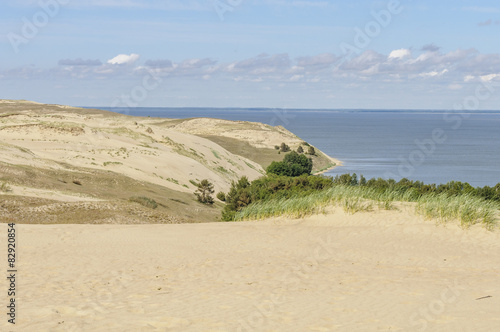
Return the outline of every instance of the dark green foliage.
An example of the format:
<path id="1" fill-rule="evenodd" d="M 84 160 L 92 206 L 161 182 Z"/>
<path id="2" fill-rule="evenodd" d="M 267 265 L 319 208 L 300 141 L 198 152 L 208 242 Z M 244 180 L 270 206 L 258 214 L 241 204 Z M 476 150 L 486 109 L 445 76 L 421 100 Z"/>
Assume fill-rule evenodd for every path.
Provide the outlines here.
<path id="1" fill-rule="evenodd" d="M 362 175 L 350 174 L 337 175 L 335 178 L 322 176 L 314 176 L 305 174 L 296 177 L 282 176 L 270 173 L 268 169 L 268 175 L 260 178 L 250 183 L 246 177 L 241 178 L 238 182 L 233 182 L 232 187 L 226 197 L 226 205 L 222 214 L 222 219 L 226 221 L 232 221 L 237 211 L 255 202 L 264 200 L 299 197 L 305 196 L 337 185 L 370 187 L 382 193 L 396 191 L 405 195 L 411 201 L 415 201 L 423 195 L 431 193 L 439 194 L 445 193 L 451 196 L 468 195 L 474 195 L 489 200 L 500 201 L 500 183 L 493 187 L 474 188 L 467 183 L 453 181 L 443 185 L 425 184 L 420 181 L 414 181 L 404 178 L 397 182 L 393 179 L 372 178 L 368 180 Z M 290 162 L 297 162 L 298 157 L 306 157 L 293 152 L 285 156 L 283 163 Z"/>
<path id="2" fill-rule="evenodd" d="M 367 182 L 366 178 L 362 175 L 360 175 L 359 184 L 361 186 L 365 186 Z"/>
<path id="3" fill-rule="evenodd" d="M 273 174 L 269 175 L 258 179 L 249 184 L 247 177 L 242 178 L 237 182 L 233 182 L 230 190 L 226 197 L 226 205 L 222 214 L 222 219 L 226 221 L 230 221 L 234 219 L 235 213 L 243 208 L 256 201 L 274 198 L 288 198 L 296 196 L 307 195 L 318 190 L 326 189 L 334 185 L 331 177 L 304 175 L 297 177 L 278 176 Z"/>
<path id="4" fill-rule="evenodd" d="M 268 174 L 273 174 L 283 176 L 287 176 L 294 177 L 299 176 L 304 174 L 309 175 L 311 174 L 313 164 L 311 159 L 306 157 L 305 155 L 299 155 L 297 152 L 293 151 L 287 154 L 282 162 L 272 162 L 270 166 L 266 170 Z"/>
<path id="5" fill-rule="evenodd" d="M 277 150 L 281 149 L 280 148 L 280 146 L 276 145 L 275 148 Z"/>
<path id="6" fill-rule="evenodd" d="M 226 197 L 224 192 L 218 192 L 216 196 L 219 200 L 224 201 L 226 200 Z"/>
<path id="7" fill-rule="evenodd" d="M 282 144 L 281 142 L 280 151 L 283 152 L 289 152 L 291 150 L 289 146 L 283 142 Z"/>
<path id="8" fill-rule="evenodd" d="M 463 182 L 452 181 L 445 184 L 435 185 L 437 184 L 425 184 L 420 181 L 415 181 L 404 178 L 397 182 L 393 179 L 386 180 L 381 178 L 367 180 L 361 175 L 358 182 L 356 178 L 356 174 L 342 174 L 341 176 L 337 175 L 333 180 L 334 183 L 338 185 L 358 185 L 370 187 L 381 191 L 391 191 L 395 190 L 399 192 L 405 192 L 409 190 L 416 195 L 422 195 L 430 193 L 440 194 L 445 193 L 451 196 L 468 195 L 472 195 L 484 198 L 490 200 L 500 201 L 500 183 L 493 187 L 486 186 L 482 188 L 473 188 L 470 184 Z"/>
<path id="9" fill-rule="evenodd" d="M 195 194 L 199 202 L 206 204 L 212 204 L 214 203 L 214 199 L 211 195 L 214 193 L 213 184 L 211 183 L 206 179 L 204 179 L 198 184 L 198 188 L 194 194 Z"/>
<path id="10" fill-rule="evenodd" d="M 297 153 L 303 153 L 304 151 L 302 147 L 303 146 L 299 146 L 297 149 Z"/>

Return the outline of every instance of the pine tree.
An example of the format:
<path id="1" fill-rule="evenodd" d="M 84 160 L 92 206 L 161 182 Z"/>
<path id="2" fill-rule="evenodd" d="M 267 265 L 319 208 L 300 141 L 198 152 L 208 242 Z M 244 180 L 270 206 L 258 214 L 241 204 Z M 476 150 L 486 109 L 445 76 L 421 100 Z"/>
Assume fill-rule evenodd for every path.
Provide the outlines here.
<path id="1" fill-rule="evenodd" d="M 199 202 L 206 204 L 213 204 L 214 200 L 212 196 L 211 196 L 214 192 L 214 188 L 212 183 L 210 183 L 207 179 L 203 179 L 198 185 L 198 188 L 194 194 L 195 194 Z"/>

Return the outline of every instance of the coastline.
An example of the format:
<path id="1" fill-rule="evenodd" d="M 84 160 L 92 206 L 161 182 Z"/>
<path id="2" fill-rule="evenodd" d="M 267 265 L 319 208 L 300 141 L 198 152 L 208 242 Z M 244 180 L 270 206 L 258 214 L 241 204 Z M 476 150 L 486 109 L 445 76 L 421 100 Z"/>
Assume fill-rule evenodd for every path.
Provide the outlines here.
<path id="1" fill-rule="evenodd" d="M 344 166 L 343 165 L 342 161 L 327 155 L 323 153 L 325 156 L 329 158 L 334 165 L 327 168 L 323 170 L 314 173 L 311 175 L 321 175 L 330 171 L 338 167 Z"/>

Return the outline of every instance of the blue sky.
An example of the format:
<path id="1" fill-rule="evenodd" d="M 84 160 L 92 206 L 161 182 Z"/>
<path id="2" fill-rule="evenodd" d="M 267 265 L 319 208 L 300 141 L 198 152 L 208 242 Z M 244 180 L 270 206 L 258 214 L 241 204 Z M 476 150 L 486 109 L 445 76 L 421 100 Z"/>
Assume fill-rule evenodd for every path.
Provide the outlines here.
<path id="1" fill-rule="evenodd" d="M 480 109 L 500 109 L 500 3 L 492 0 L 390 0 L 384 1 L 262 0 L 5 0 L 0 3 L 0 98 L 33 100 L 41 102 L 86 106 L 236 107 L 450 109 L 474 96 L 479 88 L 494 91 L 473 107 Z"/>

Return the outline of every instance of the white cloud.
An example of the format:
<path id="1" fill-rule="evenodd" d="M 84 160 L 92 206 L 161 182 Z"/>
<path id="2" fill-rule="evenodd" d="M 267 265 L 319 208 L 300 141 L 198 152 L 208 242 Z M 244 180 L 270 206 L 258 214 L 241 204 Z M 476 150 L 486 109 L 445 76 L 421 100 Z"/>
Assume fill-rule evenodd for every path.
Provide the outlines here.
<path id="1" fill-rule="evenodd" d="M 434 71 L 419 74 L 420 77 L 428 78 L 433 77 L 437 77 L 442 76 L 448 72 L 450 71 L 447 69 L 445 69 L 440 72 Z"/>
<path id="2" fill-rule="evenodd" d="M 388 58 L 391 59 L 405 59 L 403 58 L 411 57 L 411 51 L 408 49 L 400 49 L 396 50 L 393 50 L 390 54 Z"/>
<path id="3" fill-rule="evenodd" d="M 500 74 L 491 74 L 487 75 L 484 75 L 480 77 L 482 81 L 487 82 L 489 82 L 497 78 L 498 77 L 500 77 Z"/>
<path id="4" fill-rule="evenodd" d="M 471 75 L 466 75 L 464 78 L 464 82 L 469 82 L 474 80 L 475 78 L 475 76 Z"/>
<path id="5" fill-rule="evenodd" d="M 133 54 L 133 53 L 129 55 L 123 54 L 117 55 L 117 56 L 107 61 L 108 64 L 118 65 L 127 64 L 132 64 L 138 60 L 140 56 L 137 54 Z"/>
<path id="6" fill-rule="evenodd" d="M 340 64 L 341 56 L 333 54 L 310 55 L 291 59 L 288 54 L 262 54 L 254 57 L 239 59 L 228 62 L 219 62 L 209 58 L 187 59 L 175 62 L 167 59 L 146 60 L 143 66 L 138 64 L 139 54 L 121 54 L 99 65 L 99 60 L 62 60 L 59 65 L 49 69 L 42 69 L 35 66 L 28 66 L 0 71 L 1 77 L 27 79 L 49 77 L 53 79 L 73 79 L 80 78 L 101 80 L 128 77 L 140 77 L 154 72 L 155 75 L 173 80 L 180 79 L 209 80 L 214 83 L 220 80 L 249 82 L 282 83 L 297 82 L 308 83 L 335 84 L 341 82 L 346 85 L 354 83 L 369 84 L 385 83 L 394 84 L 407 82 L 428 80 L 447 87 L 472 81 L 500 81 L 500 54 L 482 54 L 474 49 L 452 51 L 444 54 L 439 51 L 417 51 L 413 54 L 407 49 L 397 49 L 385 55 L 369 49 L 359 55 Z"/>

